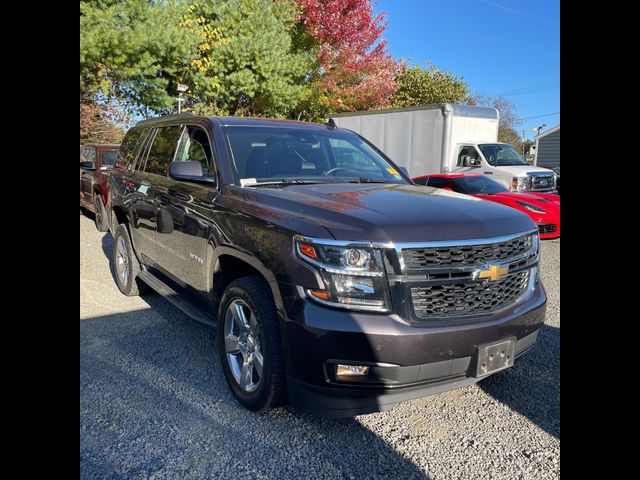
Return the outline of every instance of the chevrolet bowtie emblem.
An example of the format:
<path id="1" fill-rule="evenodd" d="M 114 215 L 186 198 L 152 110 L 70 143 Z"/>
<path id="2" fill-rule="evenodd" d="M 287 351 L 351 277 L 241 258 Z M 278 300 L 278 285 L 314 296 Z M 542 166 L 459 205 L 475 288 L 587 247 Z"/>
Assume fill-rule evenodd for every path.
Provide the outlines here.
<path id="1" fill-rule="evenodd" d="M 478 278 L 487 278 L 492 281 L 496 281 L 498 280 L 508 273 L 509 269 L 508 265 L 503 267 L 503 266 L 496 264 L 492 264 L 488 270 L 481 270 L 479 273 Z"/>

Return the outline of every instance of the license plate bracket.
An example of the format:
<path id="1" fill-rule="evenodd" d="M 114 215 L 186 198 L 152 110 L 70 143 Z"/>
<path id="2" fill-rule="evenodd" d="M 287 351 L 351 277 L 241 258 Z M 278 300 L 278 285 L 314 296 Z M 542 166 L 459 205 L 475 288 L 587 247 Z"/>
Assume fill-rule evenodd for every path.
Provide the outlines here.
<path id="1" fill-rule="evenodd" d="M 512 337 L 501 341 L 477 346 L 476 377 L 482 377 L 510 367 L 513 365 L 515 354 L 515 348 L 516 338 Z"/>

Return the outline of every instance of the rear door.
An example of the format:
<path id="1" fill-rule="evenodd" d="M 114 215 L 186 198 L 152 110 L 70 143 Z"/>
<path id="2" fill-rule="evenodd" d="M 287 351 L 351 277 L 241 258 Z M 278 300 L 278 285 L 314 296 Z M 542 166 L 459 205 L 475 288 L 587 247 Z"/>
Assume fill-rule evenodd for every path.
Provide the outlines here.
<path id="1" fill-rule="evenodd" d="M 151 131 L 146 147 L 136 164 L 134 174 L 133 190 L 130 195 L 129 210 L 132 217 L 132 234 L 133 242 L 138 253 L 145 257 L 145 261 L 157 262 L 156 235 L 156 227 L 158 204 L 157 189 L 166 186 L 169 180 L 167 174 L 169 164 L 173 159 L 181 132 L 181 126 L 164 126 L 155 128 Z"/>

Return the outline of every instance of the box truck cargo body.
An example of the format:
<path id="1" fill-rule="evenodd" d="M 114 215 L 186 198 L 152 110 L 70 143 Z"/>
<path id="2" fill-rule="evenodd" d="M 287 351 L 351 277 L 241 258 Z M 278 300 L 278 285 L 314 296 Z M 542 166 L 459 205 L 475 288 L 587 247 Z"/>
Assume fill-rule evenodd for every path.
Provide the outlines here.
<path id="1" fill-rule="evenodd" d="M 354 131 L 367 139 L 399 165 L 406 168 L 411 177 L 437 173 L 465 172 L 486 174 L 515 191 L 552 191 L 556 188 L 554 171 L 529 165 L 510 145 L 498 142 L 499 113 L 495 108 L 449 104 L 437 104 L 395 109 L 342 113 L 331 115 L 337 126 Z"/>

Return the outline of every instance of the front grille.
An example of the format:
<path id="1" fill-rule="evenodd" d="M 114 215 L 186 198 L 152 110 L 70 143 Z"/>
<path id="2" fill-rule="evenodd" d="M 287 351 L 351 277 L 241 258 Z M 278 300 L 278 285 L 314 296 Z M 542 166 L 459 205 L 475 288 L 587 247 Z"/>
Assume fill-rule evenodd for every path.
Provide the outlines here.
<path id="1" fill-rule="evenodd" d="M 528 251 L 532 246 L 532 235 L 524 235 L 508 241 L 488 244 L 455 246 L 453 247 L 403 248 L 402 253 L 406 268 L 411 270 L 426 269 L 433 267 L 450 266 L 463 266 L 483 264 L 489 262 L 501 261 L 515 257 Z"/>
<path id="2" fill-rule="evenodd" d="M 553 190 L 555 186 L 554 177 L 553 175 L 532 175 L 532 190 L 534 191 Z"/>
<path id="3" fill-rule="evenodd" d="M 556 225 L 554 224 L 538 224 L 538 229 L 540 234 L 555 233 L 556 231 Z"/>
<path id="4" fill-rule="evenodd" d="M 497 310 L 514 302 L 528 287 L 530 271 L 526 270 L 511 274 L 495 282 L 486 281 L 478 282 L 463 282 L 446 285 L 437 285 L 411 288 L 411 296 L 415 315 L 419 318 L 425 318 L 459 316 L 485 313 Z"/>

